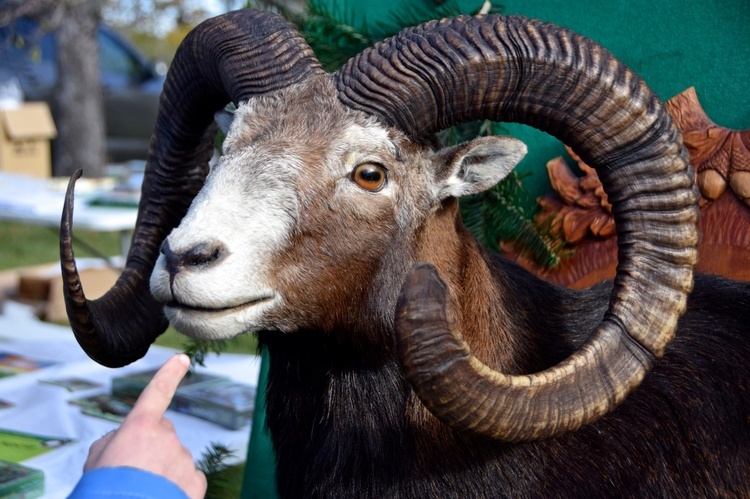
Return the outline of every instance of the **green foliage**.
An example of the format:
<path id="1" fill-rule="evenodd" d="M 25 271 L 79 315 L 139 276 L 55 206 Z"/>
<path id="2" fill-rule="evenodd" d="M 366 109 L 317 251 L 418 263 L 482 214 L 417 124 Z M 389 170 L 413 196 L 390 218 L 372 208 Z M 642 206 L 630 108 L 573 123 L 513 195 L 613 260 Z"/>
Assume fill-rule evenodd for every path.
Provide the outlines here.
<path id="1" fill-rule="evenodd" d="M 460 10 L 456 1 L 436 2 L 434 8 L 409 4 L 388 18 L 370 24 L 365 23 L 362 29 L 356 29 L 349 3 L 345 0 L 338 2 L 332 7 L 325 0 L 308 0 L 304 14 L 297 18 L 287 13 L 282 13 L 294 21 L 303 36 L 313 49 L 326 71 L 335 71 L 348 60 L 376 42 L 394 35 L 406 27 L 417 25 L 430 20 L 466 14 Z M 499 12 L 501 7 L 493 5 L 491 12 Z"/>
<path id="2" fill-rule="evenodd" d="M 206 356 L 210 353 L 233 353 L 250 354 L 254 355 L 258 353 L 257 339 L 255 335 L 251 334 L 245 334 L 226 340 L 194 340 L 181 335 L 171 328 L 165 335 L 168 335 L 172 331 L 174 335 L 170 345 L 166 345 L 176 348 L 181 348 L 191 359 L 192 366 L 199 365 L 205 367 L 205 362 Z"/>
<path id="3" fill-rule="evenodd" d="M 504 180 L 486 191 L 459 199 L 462 218 L 466 227 L 482 244 L 494 250 L 498 250 L 500 241 L 511 243 L 522 254 L 531 258 L 537 266 L 544 268 L 556 268 L 568 254 L 564 250 L 564 240 L 553 236 L 552 228 L 549 224 L 537 225 L 534 221 L 535 210 L 525 207 L 536 205 L 522 183 L 524 176 L 512 172 Z M 479 136 L 500 135 L 505 131 L 500 123 L 484 120 L 464 123 L 442 132 L 439 136 L 441 143 L 447 146 L 457 144 Z"/>
<path id="4" fill-rule="evenodd" d="M 188 342 L 184 346 L 184 353 L 190 357 L 192 366 L 199 365 L 205 368 L 205 358 L 210 352 L 220 354 L 226 351 L 228 347 L 228 340 L 198 340 L 188 339 Z"/>
<path id="5" fill-rule="evenodd" d="M 208 499 L 221 499 L 229 497 L 239 497 L 244 469 L 244 465 L 229 466 L 226 461 L 234 457 L 234 453 L 228 448 L 220 443 L 212 442 L 209 448 L 197 463 L 197 468 L 203 472 L 207 478 L 207 489 L 205 497 Z"/>
<path id="6" fill-rule="evenodd" d="M 212 475 L 226 468 L 226 460 L 234 456 L 234 452 L 222 444 L 216 442 L 212 442 L 209 449 L 204 453 L 201 459 L 197 464 L 197 468 L 207 475 Z"/>
<path id="7" fill-rule="evenodd" d="M 409 3 L 387 18 L 378 22 L 371 24 L 368 30 L 372 37 L 376 39 L 383 39 L 395 34 L 404 28 L 417 25 L 432 20 L 469 14 L 473 15 L 479 12 L 466 12 L 461 9 L 457 1 L 453 0 L 446 0 L 448 1 L 434 2 L 434 7 L 429 7 L 423 4 Z M 499 13 L 503 11 L 501 6 L 491 2 L 491 7 L 490 12 L 495 13 Z"/>
<path id="8" fill-rule="evenodd" d="M 163 62 L 169 64 L 172 60 L 181 38 L 173 36 L 160 36 L 150 31 L 145 31 L 136 26 L 132 27 L 128 26 L 118 27 L 117 29 L 122 33 L 150 59 L 153 61 Z"/>
<path id="9" fill-rule="evenodd" d="M 333 10 L 327 6 L 326 2 L 312 0 L 308 2 L 306 14 L 295 21 L 302 35 L 310 45 L 326 71 L 332 72 L 342 66 L 346 61 L 374 43 L 373 39 L 367 34 L 356 30 L 350 18 L 346 14 L 349 10 L 346 1 L 343 2 Z"/>
<path id="10" fill-rule="evenodd" d="M 522 176 L 512 172 L 505 179 L 487 191 L 461 198 L 460 203 L 461 214 L 466 227 L 478 240 L 491 249 L 498 250 L 499 241 L 511 242 L 516 249 L 533 260 L 536 265 L 545 268 L 556 268 L 568 254 L 563 250 L 564 240 L 552 237 L 551 225 L 547 224 L 537 226 L 532 218 L 534 214 L 525 209 L 526 203 L 523 199 L 530 195 L 521 183 Z"/>

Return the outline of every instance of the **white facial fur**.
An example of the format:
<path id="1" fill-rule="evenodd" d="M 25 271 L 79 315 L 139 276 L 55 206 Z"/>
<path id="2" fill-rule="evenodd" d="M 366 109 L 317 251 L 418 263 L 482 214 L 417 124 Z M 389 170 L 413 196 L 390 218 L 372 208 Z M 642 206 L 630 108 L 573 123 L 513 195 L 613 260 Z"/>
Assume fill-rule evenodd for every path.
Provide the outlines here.
<path id="1" fill-rule="evenodd" d="M 164 255 L 157 260 L 151 279 L 152 292 L 156 298 L 167 303 L 165 311 L 170 321 L 183 333 L 196 337 L 213 338 L 230 337 L 245 331 L 249 327 L 263 327 L 262 316 L 265 309 L 278 305 L 281 299 L 269 284 L 267 270 L 270 256 L 284 247 L 297 208 L 291 182 L 286 184 L 270 170 L 255 169 L 252 174 L 238 175 L 243 156 L 224 159 L 209 176 L 206 183 L 178 228 L 171 233 L 168 240 L 171 250 L 176 253 L 185 252 L 201 242 L 220 243 L 226 247 L 227 256 L 219 263 L 201 268 L 183 270 L 174 277 L 171 286 Z M 293 160 L 289 157 L 287 168 L 294 169 Z M 170 306 L 169 302 L 179 302 L 183 307 Z"/>

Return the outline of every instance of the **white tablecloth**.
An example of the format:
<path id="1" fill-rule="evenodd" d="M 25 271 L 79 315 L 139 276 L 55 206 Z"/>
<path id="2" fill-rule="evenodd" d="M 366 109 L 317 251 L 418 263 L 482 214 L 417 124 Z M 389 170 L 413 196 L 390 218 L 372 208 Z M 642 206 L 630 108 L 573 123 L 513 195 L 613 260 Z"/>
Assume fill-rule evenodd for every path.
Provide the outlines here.
<path id="1" fill-rule="evenodd" d="M 0 220 L 12 222 L 58 228 L 60 224 L 65 195 L 66 179 L 41 179 L 0 171 Z M 121 254 L 126 256 L 137 215 L 137 209 L 133 207 L 115 207 L 93 206 L 88 203 L 88 194 L 85 188 L 79 184 L 75 198 L 73 228 L 75 237 L 75 230 L 85 230 L 107 232 L 119 232 L 121 240 Z"/>
<path id="2" fill-rule="evenodd" d="M 0 171 L 0 219 L 22 223 L 55 227 L 59 227 L 65 195 L 66 179 L 41 179 Z M 137 208 L 118 208 L 88 205 L 88 194 L 82 186 L 76 192 L 74 214 L 74 229 L 98 231 L 120 231 L 129 230 L 134 227 L 137 215 Z"/>
<path id="3" fill-rule="evenodd" d="M 32 357 L 36 359 L 54 361 L 58 364 L 32 372 L 0 379 L 0 398 L 13 403 L 13 407 L 0 410 L 0 428 L 48 436 L 72 438 L 77 441 L 21 463 L 45 472 L 45 498 L 65 498 L 79 478 L 91 443 L 109 431 L 117 427 L 116 423 L 81 414 L 80 409 L 67 403 L 69 399 L 96 393 L 109 392 L 111 377 L 159 366 L 175 352 L 169 349 L 152 346 L 147 355 L 141 360 L 123 368 L 111 369 L 100 366 L 88 358 L 78 345 L 69 328 L 40 322 L 25 310 L 11 303 L 6 303 L 5 310 L 0 316 L 0 350 Z M 167 415 L 173 422 L 180 438 L 197 461 L 213 441 L 233 449 L 236 461 L 244 461 L 250 432 L 250 425 L 236 431 L 231 431 L 209 422 L 168 410 Z M 199 370 L 226 375 L 236 380 L 253 385 L 257 384 L 260 363 L 258 357 L 250 355 L 212 354 L 207 357 L 206 367 Z M 101 388 L 76 392 L 70 392 L 61 387 L 40 383 L 39 379 L 54 379 L 68 376 L 80 377 L 104 384 Z"/>

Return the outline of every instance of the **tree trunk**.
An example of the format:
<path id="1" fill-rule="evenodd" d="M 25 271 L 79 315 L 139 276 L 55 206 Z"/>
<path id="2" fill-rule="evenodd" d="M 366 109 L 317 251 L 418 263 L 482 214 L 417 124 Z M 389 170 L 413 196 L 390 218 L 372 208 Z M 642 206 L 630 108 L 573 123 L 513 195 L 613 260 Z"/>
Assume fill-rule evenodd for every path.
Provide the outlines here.
<path id="1" fill-rule="evenodd" d="M 55 150 L 55 175 L 68 176 L 81 167 L 87 177 L 102 177 L 105 160 L 105 125 L 103 115 L 103 101 L 100 77 L 97 29 L 101 19 L 100 2 L 96 0 L 65 0 L 59 5 L 63 10 L 62 19 L 56 34 L 58 57 L 58 81 L 56 95 L 58 138 Z"/>

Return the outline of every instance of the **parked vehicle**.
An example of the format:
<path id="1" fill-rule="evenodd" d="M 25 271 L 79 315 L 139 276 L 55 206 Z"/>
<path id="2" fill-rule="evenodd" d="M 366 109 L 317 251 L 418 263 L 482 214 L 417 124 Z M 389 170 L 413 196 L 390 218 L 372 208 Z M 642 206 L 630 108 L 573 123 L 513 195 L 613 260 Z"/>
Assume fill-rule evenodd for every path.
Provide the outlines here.
<path id="1" fill-rule="evenodd" d="M 134 159 L 145 159 L 158 108 L 158 103 L 165 76 L 157 71 L 155 65 L 119 34 L 104 25 L 98 31 L 100 54 L 100 68 L 106 131 L 107 160 L 111 162 L 119 162 Z M 55 117 L 55 105 L 53 93 L 57 77 L 56 57 L 57 53 L 53 33 L 42 34 L 34 20 L 23 17 L 8 26 L 0 27 L 0 82 L 15 77 L 18 81 L 27 101 L 48 101 Z"/>

